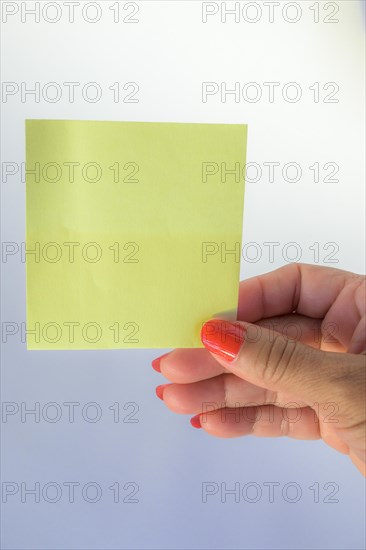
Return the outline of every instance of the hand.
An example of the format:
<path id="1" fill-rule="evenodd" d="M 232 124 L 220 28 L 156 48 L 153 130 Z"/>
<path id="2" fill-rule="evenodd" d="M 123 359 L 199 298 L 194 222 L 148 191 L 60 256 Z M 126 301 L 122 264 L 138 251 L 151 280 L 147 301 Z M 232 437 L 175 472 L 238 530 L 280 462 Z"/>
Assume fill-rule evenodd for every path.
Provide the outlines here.
<path id="1" fill-rule="evenodd" d="M 196 415 L 191 420 L 193 426 L 202 428 L 209 434 L 223 438 L 250 435 L 270 437 L 286 436 L 298 439 L 322 439 L 333 448 L 348 455 L 357 468 L 365 475 L 365 426 L 366 320 L 366 294 L 365 277 L 336 269 L 300 264 L 291 264 L 264 275 L 242 281 L 240 285 L 237 321 L 214 319 L 204 324 L 200 335 L 206 349 L 177 349 L 153 361 L 153 367 L 173 383 L 157 386 L 157 394 L 173 412 Z"/>

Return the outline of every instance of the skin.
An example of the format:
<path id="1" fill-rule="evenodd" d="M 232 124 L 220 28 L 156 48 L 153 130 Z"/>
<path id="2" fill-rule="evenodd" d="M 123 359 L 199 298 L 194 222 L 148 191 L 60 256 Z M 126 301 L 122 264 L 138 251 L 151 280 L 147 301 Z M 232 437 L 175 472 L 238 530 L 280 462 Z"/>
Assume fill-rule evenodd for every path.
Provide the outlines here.
<path id="1" fill-rule="evenodd" d="M 266 274 L 242 281 L 240 286 L 237 322 L 245 329 L 246 336 L 237 356 L 231 362 L 207 349 L 176 349 L 161 359 L 160 366 L 162 374 L 170 383 L 163 387 L 163 401 L 172 412 L 198 415 L 201 426 L 208 434 L 224 438 L 251 435 L 269 437 L 286 436 L 297 439 L 322 439 L 331 447 L 342 453 L 348 454 L 354 465 L 365 475 L 365 443 L 366 425 L 365 402 L 366 344 L 366 282 L 364 276 L 331 268 L 301 264 L 291 264 Z"/>

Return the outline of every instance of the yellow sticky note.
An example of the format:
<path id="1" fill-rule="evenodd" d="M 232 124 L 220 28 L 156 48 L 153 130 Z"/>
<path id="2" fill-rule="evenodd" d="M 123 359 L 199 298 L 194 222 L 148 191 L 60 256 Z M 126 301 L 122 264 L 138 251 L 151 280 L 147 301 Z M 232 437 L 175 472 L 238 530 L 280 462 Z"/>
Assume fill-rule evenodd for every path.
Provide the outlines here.
<path id="1" fill-rule="evenodd" d="M 27 212 L 26 261 L 27 283 L 27 349 L 87 349 L 201 347 L 200 330 L 203 323 L 214 315 L 230 311 L 234 319 L 237 309 L 244 192 L 244 173 L 247 129 L 246 125 L 45 120 L 26 120 L 26 198 Z"/>

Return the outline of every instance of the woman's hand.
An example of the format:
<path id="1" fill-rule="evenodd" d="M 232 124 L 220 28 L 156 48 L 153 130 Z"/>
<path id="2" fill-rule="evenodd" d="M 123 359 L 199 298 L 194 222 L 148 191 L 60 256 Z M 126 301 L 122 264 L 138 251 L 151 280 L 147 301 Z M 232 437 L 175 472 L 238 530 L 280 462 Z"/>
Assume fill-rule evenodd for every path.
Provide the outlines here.
<path id="1" fill-rule="evenodd" d="M 365 277 L 336 269 L 300 264 L 291 264 L 270 273 L 243 281 L 240 285 L 238 313 L 238 321 L 212 319 L 203 326 L 201 336 L 206 349 L 177 349 L 153 361 L 153 367 L 164 375 L 172 383 L 157 387 L 157 394 L 173 412 L 197 415 L 190 420 L 195 427 L 201 427 L 209 434 L 220 437 L 236 437 L 248 434 L 267 437 L 284 436 L 300 439 L 323 439 L 328 445 L 349 456 L 357 468 L 365 475 L 365 446 L 366 292 Z"/>

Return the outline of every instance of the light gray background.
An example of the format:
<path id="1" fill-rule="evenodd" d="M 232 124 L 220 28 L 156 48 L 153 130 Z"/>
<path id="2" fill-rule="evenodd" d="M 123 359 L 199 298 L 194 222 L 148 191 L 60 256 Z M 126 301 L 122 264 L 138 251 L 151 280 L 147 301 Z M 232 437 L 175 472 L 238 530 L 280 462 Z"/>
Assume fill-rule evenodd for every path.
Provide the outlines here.
<path id="1" fill-rule="evenodd" d="M 256 24 L 231 17 L 223 24 L 218 13 L 202 23 L 202 2 L 138 2 L 137 23 L 113 23 L 112 2 L 100 2 L 102 20 L 92 25 L 81 17 L 81 7 L 75 10 L 75 23 L 69 23 L 66 7 L 59 1 L 63 16 L 58 23 L 36 22 L 29 15 L 23 24 L 20 11 L 2 24 L 2 79 L 6 82 L 26 82 L 29 87 L 36 82 L 98 82 L 104 92 L 100 102 L 88 103 L 77 93 L 74 104 L 64 97 L 55 104 L 14 95 L 2 103 L 2 160 L 20 163 L 24 160 L 24 119 L 36 118 L 249 123 L 248 161 L 262 165 L 263 175 L 258 183 L 247 182 L 243 242 L 247 246 L 240 273 L 243 279 L 286 264 L 296 249 L 287 247 L 288 242 L 296 242 L 301 261 L 331 265 L 361 273 L 365 269 L 363 161 L 364 141 L 364 7 L 361 2 L 350 0 L 327 4 L 319 2 L 320 23 L 314 23 L 313 2 L 297 2 L 302 16 L 296 24 L 285 21 L 281 9 L 293 19 L 296 7 L 280 5 L 271 24 L 265 2 L 256 2 L 263 14 Z M 303 548 L 355 549 L 364 547 L 364 481 L 347 458 L 326 447 L 322 442 L 303 442 L 284 439 L 256 439 L 218 440 L 191 428 L 188 417 L 171 414 L 155 396 L 154 388 L 164 380 L 149 365 L 159 350 L 81 352 L 28 352 L 17 334 L 2 346 L 2 400 L 27 405 L 57 403 L 62 407 L 62 418 L 53 424 L 42 417 L 37 424 L 30 415 L 23 424 L 18 413 L 2 423 L 2 481 L 21 484 L 79 482 L 74 504 L 69 502 L 66 488 L 56 504 L 29 496 L 23 504 L 19 492 L 3 504 L 2 546 L 9 549 L 176 549 Z M 25 320 L 25 268 L 18 254 L 2 264 L 2 321 L 20 323 Z M 18 174 L 2 184 L 2 241 L 21 243 L 25 235 L 25 189 Z M 202 103 L 201 82 L 259 83 L 264 97 L 255 104 L 229 96 L 223 103 L 218 94 Z M 202 503 L 201 484 L 207 482 L 233 484 L 258 483 L 263 492 L 258 502 L 236 501 L 231 494 L 223 504 L 218 493 Z M 279 175 L 270 183 L 264 162 L 299 163 L 303 177 L 294 184 Z M 114 103 L 108 87 L 118 81 L 139 83 L 138 103 Z M 138 503 L 114 503 L 111 484 L 139 483 Z M 338 183 L 315 182 L 309 166 L 334 162 L 339 166 Z M 100 501 L 91 504 L 81 497 L 81 487 L 89 482 L 97 482 L 103 491 Z M 281 90 L 287 82 L 298 82 L 304 95 L 295 104 L 283 100 Z M 92 401 L 98 403 L 103 417 L 94 424 L 83 419 L 81 408 Z M 296 482 L 302 492 L 298 502 L 287 502 L 281 491 L 288 482 Z M 331 81 L 339 85 L 338 103 L 324 103 L 323 85 Z M 138 403 L 137 423 L 122 422 L 131 409 L 122 410 L 127 402 Z M 79 402 L 74 423 L 69 423 L 64 402 Z M 279 82 L 274 102 L 270 103 L 264 82 Z M 279 482 L 273 503 L 269 502 L 266 482 Z M 324 23 L 324 17 L 331 14 L 334 5 L 339 8 L 338 23 Z M 115 424 L 110 406 L 117 401 L 121 408 L 121 421 Z M 333 503 L 324 502 L 331 491 L 327 481 L 340 487 Z M 309 87 L 319 81 L 322 100 L 317 104 Z M 313 483 L 320 483 L 320 502 L 314 502 Z M 279 243 L 272 259 L 266 242 Z M 121 3 L 121 17 L 135 9 Z M 34 2 L 1 2 L 6 4 L 34 6 Z M 330 172 L 321 171 L 321 181 Z M 329 252 L 338 263 L 330 263 Z M 313 255 L 318 245 L 319 258 Z"/>

